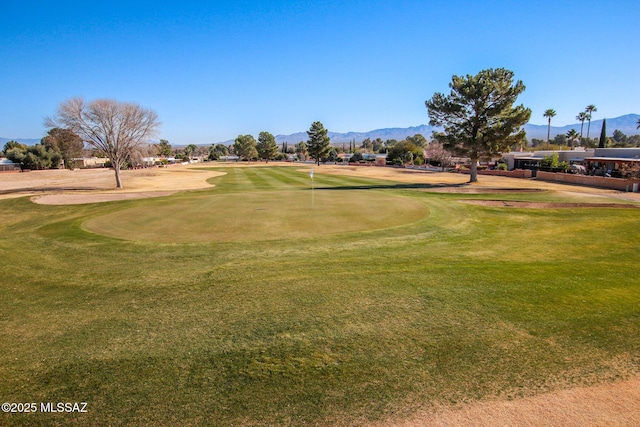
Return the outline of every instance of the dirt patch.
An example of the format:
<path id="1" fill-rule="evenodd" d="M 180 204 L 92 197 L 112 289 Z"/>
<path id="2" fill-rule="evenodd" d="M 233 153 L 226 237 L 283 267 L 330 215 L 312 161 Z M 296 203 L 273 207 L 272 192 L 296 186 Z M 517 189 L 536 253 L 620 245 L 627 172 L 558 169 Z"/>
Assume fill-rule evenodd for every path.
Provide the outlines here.
<path id="1" fill-rule="evenodd" d="M 494 200 L 459 200 L 459 202 L 469 204 L 484 206 L 514 208 L 548 209 L 556 209 L 560 208 L 564 209 L 575 208 L 640 208 L 640 205 L 617 203 L 567 203 L 557 202 L 559 203 L 543 202 L 515 201 Z"/>
<path id="2" fill-rule="evenodd" d="M 461 427 L 482 426 L 556 426 L 573 427 L 596 426 L 640 426 L 640 376 L 629 380 L 590 387 L 581 387 L 543 394 L 538 396 L 507 401 L 501 400 L 475 403 L 456 408 L 443 408 L 420 414 L 408 420 L 390 422 L 377 425 L 390 425 L 407 427 L 422 426 L 457 426 Z"/>
<path id="3" fill-rule="evenodd" d="M 463 187 L 465 186 L 455 187 L 448 186 L 446 187 L 437 187 L 425 190 L 426 192 L 443 193 L 477 194 L 500 194 L 523 193 L 532 193 L 546 191 L 539 188 L 507 188 L 485 187 Z"/>

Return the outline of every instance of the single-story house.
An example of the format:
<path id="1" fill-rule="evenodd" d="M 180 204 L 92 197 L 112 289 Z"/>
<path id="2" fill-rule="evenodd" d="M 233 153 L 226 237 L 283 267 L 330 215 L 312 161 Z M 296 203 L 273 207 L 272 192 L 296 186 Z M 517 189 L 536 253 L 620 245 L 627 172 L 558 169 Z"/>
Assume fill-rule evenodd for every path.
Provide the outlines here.
<path id="1" fill-rule="evenodd" d="M 101 168 L 105 167 L 106 163 L 108 162 L 108 158 L 89 157 L 89 158 L 86 157 L 82 158 L 72 158 L 74 168 L 86 169 L 89 168 Z"/>
<path id="2" fill-rule="evenodd" d="M 566 162 L 571 165 L 574 164 L 584 164 L 586 158 L 594 155 L 594 150 L 592 149 L 586 150 L 580 146 L 572 150 L 559 150 L 557 151 L 549 150 L 530 152 L 512 152 L 503 154 L 503 159 L 506 161 L 508 170 L 519 169 L 524 169 L 535 170 L 539 168 L 541 160 L 545 157 L 557 153 L 559 162 Z"/>
<path id="3" fill-rule="evenodd" d="M 635 165 L 640 167 L 640 148 L 596 148 L 593 156 L 587 157 L 585 166 L 589 174 L 596 175 L 608 175 L 614 177 L 619 177 L 621 168 L 625 165 Z"/>
<path id="4" fill-rule="evenodd" d="M 0 158 L 0 172 L 17 171 L 21 170 L 21 167 L 19 163 L 15 163 L 6 158 L 2 158 L 1 160 Z"/>

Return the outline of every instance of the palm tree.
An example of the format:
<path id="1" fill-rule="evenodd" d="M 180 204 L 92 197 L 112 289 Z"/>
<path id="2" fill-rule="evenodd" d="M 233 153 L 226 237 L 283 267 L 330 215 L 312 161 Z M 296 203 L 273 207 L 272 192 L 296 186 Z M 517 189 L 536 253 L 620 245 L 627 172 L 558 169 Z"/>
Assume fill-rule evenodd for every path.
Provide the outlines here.
<path id="1" fill-rule="evenodd" d="M 551 109 L 548 109 L 544 112 L 543 116 L 548 118 L 548 127 L 547 146 L 547 150 L 549 149 L 549 145 L 550 129 L 551 118 L 555 116 L 556 114 L 555 110 Z"/>
<path id="2" fill-rule="evenodd" d="M 578 134 L 576 130 L 574 129 L 570 129 L 566 134 L 567 140 L 569 141 L 571 149 L 572 147 L 573 149 L 575 140 L 578 138 Z"/>
<path id="3" fill-rule="evenodd" d="M 580 121 L 581 123 L 581 129 L 580 136 L 580 140 L 582 140 L 583 136 L 583 130 L 584 120 L 585 122 L 588 118 L 588 115 L 585 111 L 581 112 L 576 116 L 576 120 Z"/>
<path id="4" fill-rule="evenodd" d="M 590 104 L 592 105 L 588 105 L 585 109 L 585 113 L 587 114 L 588 126 L 587 139 L 589 139 L 590 124 L 592 116 L 592 113 L 597 111 L 597 108 L 594 106 L 596 105 Z"/>

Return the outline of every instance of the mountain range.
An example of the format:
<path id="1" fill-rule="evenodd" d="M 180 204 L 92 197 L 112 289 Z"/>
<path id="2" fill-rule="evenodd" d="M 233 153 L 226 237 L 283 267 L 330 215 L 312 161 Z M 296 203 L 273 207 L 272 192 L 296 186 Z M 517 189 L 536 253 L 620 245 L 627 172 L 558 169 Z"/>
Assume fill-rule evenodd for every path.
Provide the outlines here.
<path id="1" fill-rule="evenodd" d="M 366 132 L 351 132 L 341 133 L 328 131 L 328 134 L 333 144 L 347 143 L 354 140 L 358 144 L 368 137 L 372 140 L 379 138 L 385 141 L 389 139 L 401 140 L 416 134 L 421 134 L 430 139 L 433 131 L 442 130 L 425 124 L 406 128 L 388 128 L 378 129 Z M 640 115 L 636 114 L 628 114 L 615 118 L 607 119 L 607 135 L 611 136 L 616 129 L 629 136 L 640 134 L 640 129 L 637 128 Z M 526 124 L 524 128 L 528 139 L 547 139 L 547 125 Z M 285 135 L 278 135 L 274 138 L 279 145 L 284 142 L 293 144 L 309 139 L 305 131 Z M 578 123 L 559 127 L 551 125 L 550 132 L 551 139 L 559 134 L 566 134 L 570 129 L 574 129 L 580 134 L 581 123 Z M 603 119 L 591 120 L 589 132 L 590 138 L 598 138 L 602 127 Z M 14 140 L 27 145 L 33 145 L 41 141 L 38 139 L 11 138 L 0 137 L 0 149 L 7 141 Z M 587 137 L 588 122 L 584 122 L 583 136 Z M 226 145 L 233 144 L 233 140 L 220 142 Z"/>
<path id="2" fill-rule="evenodd" d="M 389 139 L 402 140 L 409 136 L 421 134 L 430 140 L 433 132 L 443 130 L 425 124 L 404 128 L 388 128 L 378 129 L 366 132 L 353 132 L 341 133 L 328 131 L 332 144 L 348 143 L 352 141 L 359 143 L 368 138 L 372 140 L 380 138 L 384 141 Z M 616 129 L 629 136 L 631 135 L 640 134 L 640 130 L 636 128 L 640 114 L 628 114 L 615 118 L 607 119 L 607 135 L 611 136 Z M 524 128 L 528 139 L 547 139 L 547 125 L 526 124 Z M 299 132 L 291 134 L 274 136 L 279 145 L 284 142 L 294 144 L 308 139 L 306 132 Z M 580 134 L 581 123 L 562 126 L 550 126 L 550 137 L 552 138 L 559 134 L 566 134 L 570 129 L 574 129 Z M 598 139 L 604 119 L 591 120 L 589 137 Z M 583 136 L 587 137 L 588 122 L 584 122 Z M 226 145 L 233 144 L 233 140 L 221 142 Z"/>
<path id="3" fill-rule="evenodd" d="M 628 136 L 640 134 L 640 129 L 638 129 L 638 122 L 640 115 L 636 114 L 628 114 L 614 118 L 606 118 L 607 136 L 612 136 L 615 130 L 619 130 Z M 524 126 L 528 138 L 530 140 L 534 138 L 546 140 L 547 134 L 547 125 L 536 125 L 528 124 Z M 552 138 L 559 134 L 566 134 L 569 130 L 574 129 L 579 133 L 581 129 L 581 123 L 558 127 L 551 126 L 550 136 Z M 591 120 L 589 138 L 599 138 L 603 122 L 603 119 Z M 583 136 L 587 138 L 588 122 L 584 122 Z"/>

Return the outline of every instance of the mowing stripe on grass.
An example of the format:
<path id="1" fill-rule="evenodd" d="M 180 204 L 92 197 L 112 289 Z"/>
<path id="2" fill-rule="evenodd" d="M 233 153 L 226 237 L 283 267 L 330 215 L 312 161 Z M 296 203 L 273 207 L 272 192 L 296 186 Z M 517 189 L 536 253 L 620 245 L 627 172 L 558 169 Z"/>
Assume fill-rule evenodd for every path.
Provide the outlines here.
<path id="1" fill-rule="evenodd" d="M 269 171 L 263 168 L 251 168 L 243 168 L 242 171 L 257 191 L 258 190 L 264 190 L 268 191 L 274 189 L 277 185 L 275 181 L 272 177 Z"/>
<path id="2" fill-rule="evenodd" d="M 298 188 L 303 189 L 309 187 L 311 184 L 310 178 L 308 173 L 298 171 L 288 167 L 286 168 L 274 168 L 270 171 L 273 177 L 277 179 L 282 183 L 289 186 Z"/>
<path id="3" fill-rule="evenodd" d="M 284 168 L 269 168 L 267 173 L 270 178 L 277 182 L 276 187 L 285 190 L 290 191 L 294 189 L 306 189 L 312 184 L 308 173 L 298 171 L 288 167 Z"/>
<path id="4" fill-rule="evenodd" d="M 319 190 L 314 195 L 315 201 L 313 205 L 310 192 L 290 191 L 257 191 L 240 193 L 214 194 L 205 196 L 183 197 L 172 202 L 168 200 L 160 204 L 149 204 L 127 209 L 90 219 L 83 224 L 84 229 L 98 234 L 130 240 L 168 243 L 175 242 L 256 241 L 298 238 L 309 238 L 325 235 L 389 228 L 410 223 L 424 218 L 429 212 L 420 201 L 380 192 L 354 191 L 347 198 L 343 193 Z M 166 230 L 172 231 L 169 235 Z"/>

